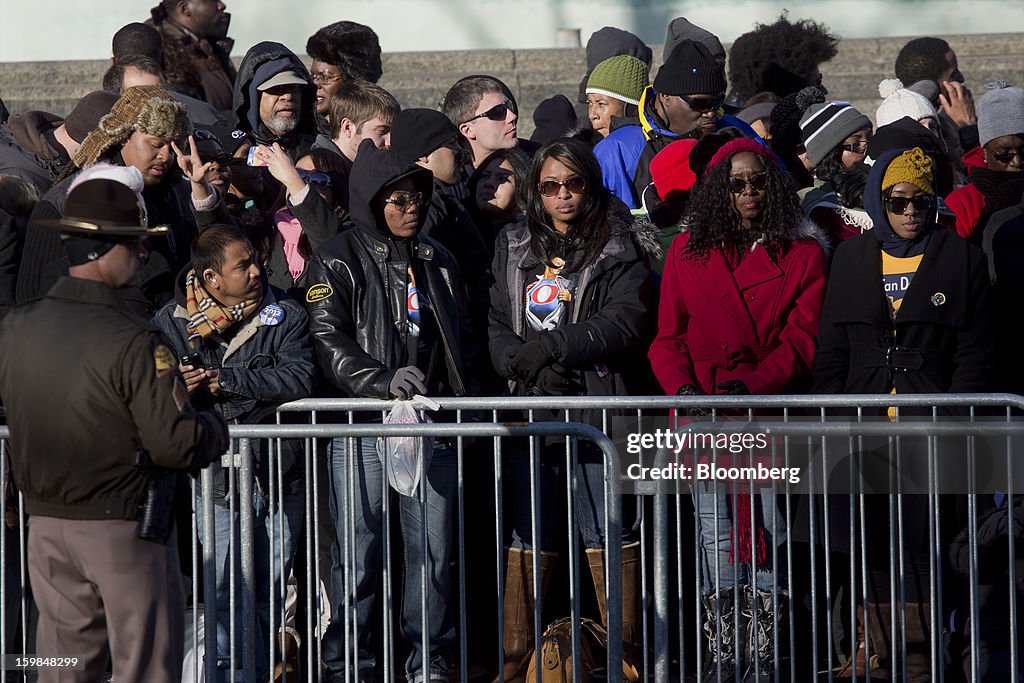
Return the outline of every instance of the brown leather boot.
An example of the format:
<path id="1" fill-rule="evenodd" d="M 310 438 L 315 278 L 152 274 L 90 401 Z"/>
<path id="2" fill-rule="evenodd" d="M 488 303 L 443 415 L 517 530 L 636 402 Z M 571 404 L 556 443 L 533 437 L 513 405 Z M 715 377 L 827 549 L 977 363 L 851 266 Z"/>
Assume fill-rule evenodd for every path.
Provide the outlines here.
<path id="1" fill-rule="evenodd" d="M 641 569 L 640 563 L 641 559 L 640 544 L 636 542 L 623 546 L 621 552 L 622 577 L 621 581 L 622 599 L 622 632 L 626 662 L 628 668 L 624 668 L 624 677 L 628 680 L 638 680 L 631 677 L 629 669 L 637 672 L 642 661 L 643 627 L 640 599 Z M 605 561 L 603 549 L 587 549 L 586 553 L 595 589 L 602 624 L 607 628 L 607 599 L 605 591 Z"/>
<path id="2" fill-rule="evenodd" d="M 504 665 L 501 674 L 494 679 L 493 683 L 524 683 L 531 653 L 534 647 L 534 608 L 533 551 L 510 547 L 508 552 L 503 610 L 504 637 L 503 641 Z M 541 595 L 541 605 L 547 589 L 547 584 L 558 557 L 557 553 L 542 552 L 540 557 Z"/>
<path id="3" fill-rule="evenodd" d="M 866 613 L 867 636 L 870 647 L 870 654 L 872 663 L 871 678 L 881 680 L 891 680 L 893 672 L 891 603 L 876 603 L 868 602 L 865 609 Z M 898 629 L 895 635 L 899 638 Z"/>
<path id="4" fill-rule="evenodd" d="M 866 654 L 866 636 L 865 613 L 863 605 L 856 605 L 856 616 L 857 624 L 853 652 L 844 665 L 835 670 L 837 678 L 853 678 L 855 673 L 858 678 L 866 676 L 867 667 Z M 878 655 L 872 641 L 870 661 L 870 668 L 873 674 L 878 669 L 879 663 Z"/>
<path id="5" fill-rule="evenodd" d="M 906 644 L 906 661 L 907 683 L 927 683 L 933 680 L 931 666 L 931 603 L 911 603 L 907 602 L 903 622 Z"/>

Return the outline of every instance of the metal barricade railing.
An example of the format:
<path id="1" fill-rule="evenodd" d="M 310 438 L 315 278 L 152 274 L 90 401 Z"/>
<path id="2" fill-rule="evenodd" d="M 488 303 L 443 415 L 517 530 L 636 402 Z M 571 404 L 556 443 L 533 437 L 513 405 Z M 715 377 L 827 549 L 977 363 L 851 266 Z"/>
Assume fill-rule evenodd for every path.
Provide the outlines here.
<path id="1" fill-rule="evenodd" d="M 944 643 L 938 624 L 948 618 L 942 595 L 955 581 L 944 573 L 944 523 L 951 521 L 941 508 L 938 459 L 946 452 L 935 443 L 941 438 L 962 439 L 967 459 L 976 465 L 981 457 L 971 449 L 984 438 L 1003 440 L 1007 445 L 1007 514 L 1012 515 L 1015 492 L 1010 444 L 1022 433 L 1014 417 L 1024 410 L 1024 398 L 1011 395 L 897 395 L 889 396 L 571 397 L 557 399 L 558 422 L 533 423 L 534 411 L 553 411 L 550 397 L 436 399 L 442 410 L 454 412 L 454 423 L 386 428 L 396 434 L 458 433 L 457 553 L 459 680 L 467 681 L 473 653 L 467 645 L 468 613 L 492 607 L 467 604 L 467 552 L 492 552 L 498 567 L 496 602 L 503 605 L 503 546 L 507 528 L 504 516 L 510 482 L 504 481 L 500 465 L 511 457 L 499 439 L 560 429 L 602 444 L 608 489 L 606 539 L 618 539 L 612 528 L 623 521 L 617 487 L 625 480 L 609 433 L 644 432 L 653 424 L 680 427 L 671 412 L 702 405 L 712 411 L 711 418 L 756 422 L 773 432 L 773 453 L 784 466 L 795 462 L 796 450 L 819 452 L 804 477 L 822 479 L 835 441 L 881 440 L 896 453 L 912 439 L 927 440 L 926 498 L 928 566 L 918 573 L 927 578 L 930 666 L 936 680 L 955 680 L 953 665 L 943 661 Z M 865 495 L 810 491 L 774 482 L 765 494 L 778 501 L 772 512 L 789 539 L 773 562 L 770 611 L 785 610 L 786 640 L 773 642 L 775 662 L 789 664 L 755 680 L 833 680 L 842 653 L 832 631 L 856 632 L 855 604 L 868 594 L 869 558 L 886 551 L 892 595 L 888 617 L 899 666 L 905 667 L 906 631 L 895 627 L 906 611 L 902 583 L 913 573 L 902 553 L 910 531 L 904 524 L 910 493 L 887 497 L 889 528 L 864 528 L 875 504 Z M 395 402 L 358 399 L 310 399 L 281 406 L 277 421 L 301 420 L 302 424 L 232 427 L 233 447 L 227 475 L 240 489 L 231 499 L 239 518 L 241 565 L 235 577 L 242 624 L 229 629 L 235 648 L 228 666 L 241 664 L 243 680 L 255 680 L 257 639 L 261 639 L 253 581 L 258 563 L 274 563 L 274 551 L 267 558 L 254 556 L 252 506 L 236 504 L 253 498 L 253 474 L 247 444 L 265 442 L 279 455 L 283 438 L 304 440 L 303 474 L 309 485 L 304 499 L 306 590 L 302 598 L 306 609 L 305 680 L 321 680 L 320 629 L 314 625 L 320 610 L 320 511 L 323 503 L 317 467 L 323 438 L 381 435 L 381 424 L 354 422 L 368 414 L 379 419 Z M 632 481 L 637 503 L 637 532 L 641 541 L 642 652 L 634 653 L 647 680 L 663 681 L 699 676 L 709 660 L 701 622 L 703 593 L 698 502 L 687 483 L 661 486 Z M 465 490 L 481 483 L 463 480 L 466 453 L 461 441 L 471 436 L 494 439 L 494 546 L 465 542 Z M 966 640 L 971 645 L 966 678 L 985 681 L 980 644 L 986 608 L 978 579 L 987 558 L 979 553 L 980 493 L 957 495 L 965 503 L 968 569 Z M 216 605 L 216 538 L 212 508 L 213 482 L 207 472 L 198 483 L 196 514 L 202 518 L 203 543 L 193 545 L 193 576 L 205 574 L 203 605 Z M 622 659 L 619 545 L 608 540 L 607 577 L 609 664 Z M 20 620 L 21 642 L 11 644 L 9 585 L 5 579 L 0 636 L 4 652 L 25 651 L 27 624 L 21 592 L 13 603 Z M 272 675 L 278 644 L 274 634 L 283 622 L 286 576 L 269 587 L 272 627 L 264 647 Z M 531 538 L 537 539 L 543 513 L 538 497 L 540 450 L 530 437 Z M 578 539 L 569 538 L 569 600 L 574 618 L 581 614 Z M 1009 678 L 1019 680 L 1017 603 L 1008 600 Z M 1016 551 L 1014 533 L 1006 537 L 1006 587 L 1012 599 L 1020 572 L 1013 562 Z M 811 608 L 800 626 L 795 623 L 803 606 L 779 600 L 784 587 L 805 592 Z M 270 458 L 269 506 L 279 505 L 283 494 L 280 465 Z M 809 541 L 797 556 L 791 531 L 799 520 L 807 525 Z M 216 619 L 204 619 L 206 652 L 216 652 Z M 717 506 L 711 518 L 716 531 L 740 531 L 734 520 L 719 517 Z M 533 627 L 539 641 L 544 626 L 535 582 Z M 468 424 L 469 416 L 498 424 L 513 409 L 522 425 Z M 941 423 L 942 411 L 967 407 L 961 423 Z M 385 667 L 392 666 L 395 639 L 385 626 Z M 871 422 L 868 414 L 896 407 L 896 421 Z M 0 544 L 6 579 L 11 557 L 10 539 L 5 535 Z M 491 645 L 488 654 L 501 665 L 501 615 L 497 616 L 498 657 Z M 206 656 L 205 680 L 216 680 L 216 658 Z M 838 510 L 850 518 L 849 532 L 835 531 Z M 574 671 L 579 672 L 578 622 L 573 634 Z M 802 562 L 805 585 L 794 587 L 794 565 Z M 835 409 L 852 413 L 842 424 L 827 421 Z M 573 476 L 566 476 L 565 495 L 569 501 L 577 493 Z M 767 513 L 750 504 L 752 530 Z M 924 412 L 924 423 L 899 419 L 908 411 Z M 578 524 L 571 504 L 567 509 L 570 537 Z M 849 545 L 848 557 L 834 549 L 840 539 Z M 25 584 L 23 553 L 18 561 L 20 586 Z M 566 441 L 566 458 L 571 464 L 577 452 Z M 687 429 L 715 431 L 716 422 Z M 717 582 L 725 563 L 719 562 L 713 572 Z M 281 543 L 280 525 L 269 544 Z M 980 483 L 967 481 L 965 491 L 975 491 Z M 532 570 L 537 577 L 539 557 L 534 554 Z M 733 603 L 734 617 L 741 618 L 738 600 Z M 24 536 L 19 534 L 15 546 L 24 549 Z M 393 680 L 397 673 L 387 667 L 386 680 Z"/>

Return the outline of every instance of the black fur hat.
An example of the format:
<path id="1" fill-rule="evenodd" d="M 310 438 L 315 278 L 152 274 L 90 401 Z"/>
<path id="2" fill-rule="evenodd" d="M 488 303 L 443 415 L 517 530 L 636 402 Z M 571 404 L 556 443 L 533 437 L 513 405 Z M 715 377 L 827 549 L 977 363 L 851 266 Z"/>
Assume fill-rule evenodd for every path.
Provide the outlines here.
<path id="1" fill-rule="evenodd" d="M 381 51 L 378 37 L 371 27 L 349 21 L 340 21 L 321 28 L 308 39 L 305 52 L 313 59 L 337 66 L 347 81 L 357 77 L 376 84 L 382 74 Z"/>

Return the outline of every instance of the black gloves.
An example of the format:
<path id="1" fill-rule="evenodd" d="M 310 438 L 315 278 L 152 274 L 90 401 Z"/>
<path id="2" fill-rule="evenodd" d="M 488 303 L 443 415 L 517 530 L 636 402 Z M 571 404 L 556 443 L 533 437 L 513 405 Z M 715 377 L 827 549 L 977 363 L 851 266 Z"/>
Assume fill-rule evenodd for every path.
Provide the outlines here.
<path id="1" fill-rule="evenodd" d="M 688 417 L 695 420 L 701 420 L 710 416 L 712 412 L 710 409 L 701 407 L 689 407 L 684 409 Z M 676 393 L 677 396 L 695 396 L 706 395 L 706 393 L 698 387 L 692 384 L 682 385 Z"/>
<path id="2" fill-rule="evenodd" d="M 739 380 L 729 380 L 716 384 L 715 387 L 719 394 L 726 395 L 749 395 L 750 391 L 743 381 Z"/>
<path id="3" fill-rule="evenodd" d="M 397 369 L 389 383 L 388 390 L 389 394 L 395 398 L 405 400 L 412 398 L 416 394 L 427 394 L 427 389 L 425 383 L 425 375 L 420 369 L 414 366 L 406 366 Z"/>
<path id="4" fill-rule="evenodd" d="M 541 369 L 552 363 L 553 359 L 538 339 L 524 343 L 511 358 L 510 366 L 516 377 L 528 384 L 533 384 Z"/>
<path id="5" fill-rule="evenodd" d="M 534 382 L 534 386 L 540 395 L 553 396 L 569 396 L 582 394 L 583 387 L 573 376 L 570 370 L 559 364 L 555 363 L 540 370 Z"/>

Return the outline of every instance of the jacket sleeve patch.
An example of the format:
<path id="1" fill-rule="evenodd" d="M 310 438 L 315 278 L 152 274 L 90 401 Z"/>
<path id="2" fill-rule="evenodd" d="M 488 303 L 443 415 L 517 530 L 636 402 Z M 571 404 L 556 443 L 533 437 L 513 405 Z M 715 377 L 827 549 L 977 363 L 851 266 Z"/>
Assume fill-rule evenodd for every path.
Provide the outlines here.
<path id="1" fill-rule="evenodd" d="M 170 349 L 164 344 L 158 344 L 153 351 L 154 364 L 157 377 L 164 377 L 176 372 L 178 365 L 176 357 Z"/>
<path id="2" fill-rule="evenodd" d="M 311 286 L 307 291 L 305 299 L 309 303 L 315 303 L 327 299 L 334 294 L 333 289 L 330 285 L 323 283 L 318 283 Z"/>

